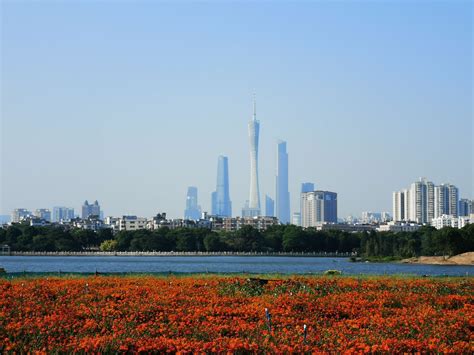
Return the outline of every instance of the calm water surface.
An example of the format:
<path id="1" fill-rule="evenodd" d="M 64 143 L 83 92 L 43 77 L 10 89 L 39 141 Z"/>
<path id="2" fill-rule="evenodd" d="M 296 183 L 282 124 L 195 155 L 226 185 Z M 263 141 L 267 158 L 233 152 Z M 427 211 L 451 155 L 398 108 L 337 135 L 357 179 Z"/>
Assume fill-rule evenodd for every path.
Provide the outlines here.
<path id="1" fill-rule="evenodd" d="M 96 272 L 115 272 L 126 273 L 130 272 L 149 273 L 162 273 L 166 272 L 185 273 L 203 273 L 207 272 L 218 273 L 270 273 L 293 274 L 320 273 L 330 269 L 336 269 L 341 271 L 345 274 L 393 274 L 466 276 L 474 273 L 474 266 L 440 265 L 422 265 L 391 263 L 354 263 L 345 258 L 299 257 L 247 256 L 155 256 L 15 256 L 0 256 L 0 267 L 5 268 L 8 273 L 17 272 Z"/>

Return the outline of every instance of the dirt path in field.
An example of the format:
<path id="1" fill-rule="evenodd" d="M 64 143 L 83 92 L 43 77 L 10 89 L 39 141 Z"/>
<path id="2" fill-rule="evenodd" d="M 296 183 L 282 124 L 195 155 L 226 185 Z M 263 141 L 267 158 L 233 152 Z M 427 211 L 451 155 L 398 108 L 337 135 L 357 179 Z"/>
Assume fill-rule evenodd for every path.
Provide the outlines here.
<path id="1" fill-rule="evenodd" d="M 474 252 L 467 252 L 462 254 L 461 254 L 450 257 L 440 256 L 423 256 L 406 259 L 401 260 L 402 263 L 421 264 L 450 265 L 474 265 Z"/>

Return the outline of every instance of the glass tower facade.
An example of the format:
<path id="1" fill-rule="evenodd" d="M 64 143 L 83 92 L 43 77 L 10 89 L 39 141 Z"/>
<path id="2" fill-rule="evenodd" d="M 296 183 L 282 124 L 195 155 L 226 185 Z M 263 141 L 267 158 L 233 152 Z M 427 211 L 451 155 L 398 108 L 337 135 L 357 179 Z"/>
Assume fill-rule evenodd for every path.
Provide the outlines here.
<path id="1" fill-rule="evenodd" d="M 192 187 L 188 187 L 186 199 L 186 208 L 184 212 L 184 219 L 193 220 L 199 220 L 201 216 L 201 209 L 199 205 L 198 204 L 198 191 L 197 187 L 191 186 Z"/>
<path id="2" fill-rule="evenodd" d="M 217 176 L 216 191 L 212 195 L 212 214 L 217 216 L 226 217 L 232 217 L 232 209 L 229 190 L 228 158 L 224 156 L 218 156 L 218 163 Z"/>
<path id="3" fill-rule="evenodd" d="M 277 165 L 276 188 L 276 216 L 282 224 L 286 224 L 290 223 L 290 202 L 288 186 L 288 156 L 285 141 L 279 141 L 277 144 Z"/>

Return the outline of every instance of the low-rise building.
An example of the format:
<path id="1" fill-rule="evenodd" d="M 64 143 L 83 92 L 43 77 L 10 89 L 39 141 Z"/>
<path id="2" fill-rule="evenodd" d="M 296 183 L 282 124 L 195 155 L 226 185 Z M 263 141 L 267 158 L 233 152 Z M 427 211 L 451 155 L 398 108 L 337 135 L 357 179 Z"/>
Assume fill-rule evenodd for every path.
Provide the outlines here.
<path id="1" fill-rule="evenodd" d="M 393 221 L 386 224 L 381 224 L 376 230 L 380 232 L 413 232 L 417 230 L 421 227 L 421 225 L 416 223 L 412 223 L 396 221 Z"/>
<path id="2" fill-rule="evenodd" d="M 146 229 L 147 225 L 147 219 L 142 217 L 132 216 L 123 216 L 119 219 L 118 224 L 118 230 L 121 231 L 123 230 L 128 231 L 132 231 L 137 230 Z"/>
<path id="3" fill-rule="evenodd" d="M 280 223 L 276 217 L 264 216 L 257 216 L 255 217 L 237 217 L 229 218 L 231 217 L 223 218 L 222 223 L 222 230 L 229 231 L 234 231 L 238 230 L 244 226 L 248 225 L 252 227 L 261 231 L 265 230 L 269 227 L 274 225 L 278 225 Z M 217 229 L 213 227 L 213 231 Z"/>
<path id="4" fill-rule="evenodd" d="M 357 232 L 361 232 L 375 230 L 376 226 L 372 224 L 358 224 L 336 223 L 319 223 L 312 227 L 318 230 L 338 230 L 353 233 Z"/>
<path id="5" fill-rule="evenodd" d="M 462 228 L 468 224 L 472 223 L 473 219 L 469 216 L 464 216 L 456 217 L 452 215 L 442 215 L 440 216 L 432 219 L 431 225 L 437 229 L 441 229 L 444 227 Z"/>
<path id="6" fill-rule="evenodd" d="M 87 230 L 97 231 L 104 228 L 108 228 L 107 227 L 101 219 L 97 216 L 90 216 L 89 218 L 83 219 L 78 218 L 71 220 L 72 225 L 77 228 Z"/>

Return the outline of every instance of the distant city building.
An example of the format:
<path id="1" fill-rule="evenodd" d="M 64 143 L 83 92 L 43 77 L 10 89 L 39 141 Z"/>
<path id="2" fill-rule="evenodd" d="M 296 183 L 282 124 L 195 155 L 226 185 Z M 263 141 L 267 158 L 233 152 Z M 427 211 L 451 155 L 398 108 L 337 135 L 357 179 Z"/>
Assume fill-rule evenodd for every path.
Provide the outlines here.
<path id="1" fill-rule="evenodd" d="M 275 215 L 274 209 L 275 203 L 273 199 L 270 196 L 266 195 L 265 196 L 265 216 L 272 217 Z"/>
<path id="2" fill-rule="evenodd" d="M 212 193 L 212 205 L 211 212 L 213 215 L 225 217 L 232 217 L 232 206 L 230 198 L 229 185 L 228 160 L 227 156 L 219 156 L 218 161 L 217 176 L 216 191 Z"/>
<path id="3" fill-rule="evenodd" d="M 337 223 L 330 223 L 324 222 L 322 223 L 318 223 L 314 226 L 313 227 L 317 230 L 336 230 L 343 231 L 351 233 L 357 232 L 361 232 L 375 230 L 376 226 L 377 225 L 369 224 L 359 224 Z"/>
<path id="4" fill-rule="evenodd" d="M 417 230 L 421 227 L 421 225 L 416 223 L 396 222 L 393 221 L 386 224 L 384 224 L 380 225 L 377 229 L 377 231 L 382 232 L 396 232 L 394 233 L 401 232 L 413 232 Z"/>
<path id="5" fill-rule="evenodd" d="M 34 216 L 47 222 L 51 222 L 51 211 L 48 209 L 36 209 L 34 213 Z"/>
<path id="6" fill-rule="evenodd" d="M 461 199 L 459 202 L 458 212 L 459 216 L 468 216 L 472 213 L 474 213 L 474 200 L 465 199 Z"/>
<path id="7" fill-rule="evenodd" d="M 387 212 L 362 212 L 360 222 L 366 224 L 376 223 L 387 222 L 391 221 L 392 219 L 391 215 Z"/>
<path id="8" fill-rule="evenodd" d="M 389 212 L 381 212 L 381 222 L 389 222 L 393 220 L 393 218 Z"/>
<path id="9" fill-rule="evenodd" d="M 301 213 L 298 212 L 294 212 L 292 215 L 292 222 L 291 222 L 292 224 L 297 226 L 301 226 Z"/>
<path id="10" fill-rule="evenodd" d="M 462 228 L 466 225 L 474 222 L 469 216 L 462 216 L 458 217 L 451 215 L 442 215 L 437 217 L 432 220 L 431 225 L 437 229 L 440 229 L 446 227 L 458 228 Z"/>
<path id="11" fill-rule="evenodd" d="M 458 216 L 459 193 L 457 187 L 453 185 L 449 184 L 443 184 L 435 187 L 435 208 L 434 219 L 443 215 L 450 215 L 456 217 Z"/>
<path id="12" fill-rule="evenodd" d="M 301 216 L 301 224 L 303 228 L 314 227 L 322 223 L 337 223 L 337 192 L 321 191 L 318 190 L 301 194 L 301 205 L 302 209 Z"/>
<path id="13" fill-rule="evenodd" d="M 50 225 L 50 221 L 48 221 L 44 219 L 43 218 L 30 216 L 25 219 L 29 224 L 30 226 L 34 226 L 36 227 L 41 226 L 45 226 Z"/>
<path id="14" fill-rule="evenodd" d="M 14 223 L 18 223 L 25 219 L 33 216 L 32 212 L 26 209 L 22 208 L 17 208 L 19 209 L 14 209 L 11 216 L 11 222 Z"/>
<path id="15" fill-rule="evenodd" d="M 92 215 L 84 219 L 82 219 L 78 218 L 71 221 L 74 227 L 81 229 L 88 230 L 97 231 L 101 229 L 109 227 L 98 217 L 100 216 L 97 215 Z"/>
<path id="16" fill-rule="evenodd" d="M 404 191 L 397 191 L 392 193 L 392 205 L 393 215 L 394 221 L 404 221 L 408 220 L 407 212 L 405 209 L 405 199 L 407 196 Z"/>
<path id="17" fill-rule="evenodd" d="M 122 216 L 118 221 L 118 230 L 120 231 L 124 230 L 127 231 L 131 231 L 145 229 L 147 225 L 147 219 L 145 218 L 134 216 Z"/>
<path id="18" fill-rule="evenodd" d="M 61 207 L 55 206 L 57 207 L 53 207 L 52 220 L 52 222 L 59 223 L 62 221 L 69 221 L 75 218 L 74 209 L 72 208 L 65 207 Z"/>
<path id="19" fill-rule="evenodd" d="M 431 182 L 421 177 L 420 180 L 411 184 L 410 188 L 403 190 L 394 192 L 392 196 L 393 210 L 393 221 L 409 221 L 424 224 L 430 223 L 432 219 L 441 215 L 446 214 L 456 216 L 458 215 L 458 202 L 459 198 L 458 189 L 454 185 L 446 184 L 436 186 Z"/>
<path id="20" fill-rule="evenodd" d="M 242 216 L 251 217 L 260 215 L 260 211 L 261 207 L 260 202 L 259 183 L 258 166 L 258 156 L 259 138 L 259 134 L 260 122 L 256 118 L 256 102 L 254 98 L 254 106 L 253 119 L 250 120 L 248 124 L 248 130 L 250 146 L 250 187 L 249 202 L 248 206 L 244 207 L 242 211 Z"/>
<path id="21" fill-rule="evenodd" d="M 86 200 L 83 205 L 82 208 L 82 219 L 86 219 L 91 216 L 95 216 L 99 217 L 100 215 L 100 206 L 97 200 L 93 203 L 95 204 L 89 204 L 87 200 Z"/>
<path id="22" fill-rule="evenodd" d="M 288 155 L 285 141 L 279 141 L 277 144 L 277 164 L 276 187 L 276 216 L 281 224 L 288 224 L 290 221 L 290 200 L 288 184 Z"/>
<path id="23" fill-rule="evenodd" d="M 260 216 L 255 217 L 243 217 L 227 218 L 223 218 L 222 225 L 222 229 L 226 231 L 234 231 L 238 230 L 244 226 L 248 225 L 252 227 L 261 231 L 265 231 L 268 227 L 280 224 L 279 223 L 277 217 Z"/>
<path id="24" fill-rule="evenodd" d="M 184 212 L 184 219 L 192 220 L 196 220 L 200 219 L 201 215 L 201 208 L 198 204 L 198 191 L 197 187 L 190 186 L 192 187 L 188 187 L 186 199 L 186 208 Z"/>

